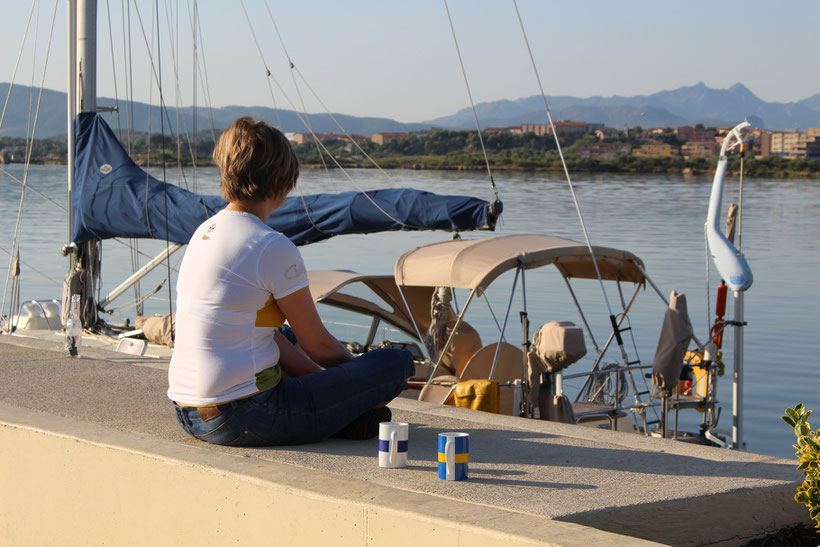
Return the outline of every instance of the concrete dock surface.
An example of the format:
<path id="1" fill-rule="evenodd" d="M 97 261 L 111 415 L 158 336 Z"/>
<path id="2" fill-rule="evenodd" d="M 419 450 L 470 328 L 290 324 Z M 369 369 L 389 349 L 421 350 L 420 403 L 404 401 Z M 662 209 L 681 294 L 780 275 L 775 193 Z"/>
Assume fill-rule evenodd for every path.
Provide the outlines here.
<path id="1" fill-rule="evenodd" d="M 176 423 L 172 405 L 167 399 L 167 359 L 140 358 L 87 347 L 79 360 L 64 356 L 58 344 L 30 338 L 2 336 L 0 346 L 0 536 L 40 544 L 62 537 L 61 544 L 131 543 L 224 544 L 269 539 L 268 544 L 359 544 L 602 545 L 735 545 L 787 526 L 809 522 L 807 510 L 792 499 L 802 477 L 791 460 L 578 426 L 504 416 L 401 399 L 392 402 L 393 419 L 410 423 L 408 468 L 379 469 L 376 440 L 354 441 L 331 439 L 314 445 L 270 448 L 237 448 L 213 446 L 188 437 Z M 436 478 L 436 435 L 446 430 L 470 433 L 469 481 L 455 482 Z M 46 528 L 61 521 L 59 535 Z M 86 511 L 96 506 L 94 519 Z"/>

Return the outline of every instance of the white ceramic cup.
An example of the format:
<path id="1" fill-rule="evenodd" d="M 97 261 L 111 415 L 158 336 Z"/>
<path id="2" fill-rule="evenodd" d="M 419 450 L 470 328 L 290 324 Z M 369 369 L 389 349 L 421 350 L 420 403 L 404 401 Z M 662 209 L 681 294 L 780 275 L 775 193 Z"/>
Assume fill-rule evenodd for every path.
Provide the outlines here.
<path id="1" fill-rule="evenodd" d="M 407 458 L 409 427 L 409 423 L 395 422 L 383 422 L 379 424 L 379 466 L 385 468 L 398 468 L 407 466 Z"/>

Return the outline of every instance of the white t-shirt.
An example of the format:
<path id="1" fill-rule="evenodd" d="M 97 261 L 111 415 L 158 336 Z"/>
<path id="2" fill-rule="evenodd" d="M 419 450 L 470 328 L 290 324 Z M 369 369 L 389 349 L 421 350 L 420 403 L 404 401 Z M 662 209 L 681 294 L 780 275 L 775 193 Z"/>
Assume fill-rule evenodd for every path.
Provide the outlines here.
<path id="1" fill-rule="evenodd" d="M 256 374 L 278 363 L 279 351 L 273 337 L 274 329 L 283 323 L 284 318 L 274 300 L 288 295 L 309 285 L 306 270 L 299 251 L 287 237 L 273 230 L 254 215 L 232 211 L 222 210 L 199 226 L 188 245 L 177 280 L 177 303 L 175 345 L 169 368 L 169 398 L 179 403 L 194 406 L 222 403 L 256 393 L 259 389 Z"/>

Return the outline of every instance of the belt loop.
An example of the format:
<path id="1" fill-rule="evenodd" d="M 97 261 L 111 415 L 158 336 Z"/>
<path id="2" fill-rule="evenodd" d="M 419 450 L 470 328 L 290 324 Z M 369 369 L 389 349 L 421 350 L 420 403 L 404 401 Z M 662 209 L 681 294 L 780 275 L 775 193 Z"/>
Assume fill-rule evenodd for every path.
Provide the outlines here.
<path id="1" fill-rule="evenodd" d="M 180 420 L 190 431 L 192 425 L 188 417 L 184 407 L 177 405 L 175 409 Z"/>

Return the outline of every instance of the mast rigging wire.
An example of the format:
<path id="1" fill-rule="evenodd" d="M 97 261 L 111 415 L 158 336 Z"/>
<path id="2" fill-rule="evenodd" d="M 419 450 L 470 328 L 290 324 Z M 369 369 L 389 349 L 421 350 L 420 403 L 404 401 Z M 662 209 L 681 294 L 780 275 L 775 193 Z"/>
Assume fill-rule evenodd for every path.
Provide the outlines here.
<path id="1" fill-rule="evenodd" d="M 532 52 L 527 35 L 517 4 L 516 0 L 512 0 L 532 66 L 536 77 L 542 99 L 544 103 L 545 109 L 561 161 L 562 165 L 579 219 L 588 249 L 589 250 L 596 273 L 610 316 L 614 315 L 603 283 L 602 278 L 583 217 L 573 184 L 568 169 L 561 147 L 551 114 L 538 70 Z"/>
<path id="2" fill-rule="evenodd" d="M 120 111 L 116 70 L 115 61 L 113 33 L 112 32 L 110 6 L 110 0 L 106 0 L 107 16 L 110 49 L 111 51 L 112 71 L 115 99 L 115 109 L 117 118 L 118 134 L 121 138 L 122 131 Z"/>
<path id="3" fill-rule="evenodd" d="M 201 66 L 198 70 L 200 85 L 202 85 L 209 121 L 210 130 L 213 143 L 216 146 L 217 139 L 215 132 L 215 128 L 213 116 L 213 109 L 209 82 L 207 70 L 207 66 L 204 48 L 204 41 L 201 26 L 201 19 L 198 15 L 198 10 L 196 10 L 197 15 L 192 25 L 192 33 L 199 35 L 199 47 L 200 55 L 197 56 L 197 67 L 201 60 Z M 190 21 L 190 8 L 189 10 L 189 23 Z"/>
<path id="4" fill-rule="evenodd" d="M 386 211 L 357 183 L 317 137 L 315 133 L 284 90 L 282 86 L 269 69 L 258 41 L 249 17 L 245 11 L 246 18 L 248 23 L 263 65 L 265 68 L 268 80 L 272 80 L 284 97 L 294 110 L 294 113 L 297 117 L 305 126 L 316 140 L 321 148 L 327 154 L 348 180 L 373 206 L 388 218 L 402 227 L 411 228 L 415 227 L 407 224 L 392 216 Z M 311 219 L 309 211 L 303 197 L 303 203 L 305 210 L 307 216 L 313 226 L 322 233 L 324 233 Z"/>
<path id="5" fill-rule="evenodd" d="M 516 0 L 512 0 L 526 46 L 544 104 L 549 124 L 551 128 L 561 162 L 572 197 L 590 255 L 609 315 L 611 325 L 623 360 L 625 365 L 629 363 L 623 344 L 619 328 L 606 291 L 594 251 L 589 236 L 577 197 L 555 127 L 534 58 Z"/>
<path id="6" fill-rule="evenodd" d="M 197 37 L 196 32 L 193 32 L 192 37 L 193 54 L 192 77 L 192 130 L 194 142 L 197 138 L 197 80 L 196 76 L 198 67 L 197 60 Z M 193 186 L 195 193 L 198 188 L 198 179 L 196 162 L 192 165 L 193 175 Z M 197 16 L 197 0 L 193 0 L 193 19 L 196 20 Z"/>
<path id="7" fill-rule="evenodd" d="M 106 0 L 109 31 L 109 40 L 111 49 L 112 71 L 114 87 L 117 118 L 118 134 L 118 138 L 122 141 L 122 124 L 120 110 L 114 49 L 114 44 L 110 12 L 110 1 Z M 139 241 L 130 239 L 128 243 L 123 242 L 129 249 L 132 269 L 132 273 L 138 270 L 139 266 Z M 126 114 L 126 132 L 129 145 L 129 154 L 132 132 L 131 128 L 128 124 L 128 113 L 131 109 L 129 104 Z M 138 299 L 140 292 L 140 284 L 135 282 L 134 287 L 135 298 Z M 128 87 L 126 74 L 126 88 L 125 90 L 127 98 Z M 123 26 L 126 18 L 122 17 Z M 123 42 L 124 49 L 125 54 L 125 42 Z M 130 27 L 128 36 L 130 36 Z"/>
<path id="8" fill-rule="evenodd" d="M 156 68 L 154 63 L 152 46 L 149 43 L 147 38 L 139 9 L 135 7 L 144 42 L 150 54 L 150 64 L 152 73 L 155 81 L 159 86 L 159 81 Z M 164 115 L 169 127 L 172 125 L 168 114 L 167 105 L 164 100 L 164 96 L 161 88 L 159 88 L 160 99 L 160 116 Z M 149 118 L 149 124 L 150 122 L 150 116 Z"/>
<path id="9" fill-rule="evenodd" d="M 21 259 L 19 259 L 20 263 L 33 271 L 45 279 L 53 284 L 58 287 L 62 287 L 62 282 L 55 280 L 46 274 L 27 263 Z M 13 256 L 11 252 L 0 245 L 0 251 L 4 252 L 10 256 Z"/>
<path id="10" fill-rule="evenodd" d="M 3 300 L 0 306 L 0 310 L 5 308 L 9 282 L 13 267 L 14 255 L 19 252 L 19 240 L 22 223 L 22 213 L 32 152 L 32 147 L 29 146 L 26 155 L 23 182 L 16 223 L 12 242 L 12 246 L 9 265 L 3 291 Z M 47 46 L 41 79 L 35 114 L 31 131 L 31 139 L 33 140 L 39 118 L 40 109 L 43 92 L 45 84 L 45 77 L 49 59 L 58 4 L 58 0 L 55 0 L 50 31 Z"/>
<path id="11" fill-rule="evenodd" d="M 153 87 L 150 76 L 148 80 L 149 91 L 148 110 L 148 127 L 147 138 L 148 150 L 146 155 L 146 174 L 145 178 L 146 196 L 150 180 L 150 177 L 147 171 L 150 167 L 152 144 L 152 135 L 151 130 L 153 119 L 151 106 L 153 103 Z M 154 56 L 154 44 L 153 39 L 155 22 L 158 35 L 159 33 L 159 18 L 158 5 L 155 3 L 151 3 L 151 28 L 149 35 L 151 42 L 149 50 L 149 57 L 153 64 Z M 158 74 L 157 79 L 157 85 L 160 98 L 160 110 L 159 117 L 162 125 L 163 119 L 162 103 L 161 66 L 157 70 Z M 141 284 L 138 279 L 133 288 L 134 288 L 135 301 L 139 301 L 141 290 Z M 136 271 L 139 266 L 137 257 L 133 253 L 132 248 L 132 271 Z M 145 217 L 149 225 L 149 231 L 151 230 L 148 203 L 148 199 L 145 202 Z M 160 148 L 162 157 L 164 162 L 164 136 L 162 134 Z M 142 315 L 143 309 L 141 304 L 137 304 L 137 313 Z M 139 245 L 139 240 L 131 240 L 137 249 Z M 157 54 L 157 62 L 160 62 L 159 50 Z M 135 5 L 139 17 L 139 8 Z M 159 49 L 159 38 L 157 41 L 157 48 Z"/>
<path id="12" fill-rule="evenodd" d="M 168 201 L 167 182 L 163 187 L 165 215 L 166 271 L 166 280 L 170 280 L 171 276 L 170 261 L 170 243 L 168 237 L 169 230 L 168 213 Z M 160 93 L 162 88 L 161 51 L 161 42 L 158 0 L 155 0 L 157 15 L 157 51 Z M 163 182 L 166 178 L 165 139 L 163 116 L 160 116 L 161 126 L 161 155 L 163 178 Z M 174 335 L 173 304 L 173 299 L 171 283 L 168 283 L 169 307 L 169 313 L 172 339 Z M 142 312 L 142 302 L 137 302 L 138 309 Z M 196 0 L 193 4 L 196 6 Z M 196 13 L 196 7 L 194 12 Z"/>
<path id="13" fill-rule="evenodd" d="M 282 36 L 274 19 L 267 0 L 265 0 L 265 6 L 270 18 L 285 55 L 287 59 L 290 73 L 294 88 L 297 94 L 301 108 L 306 120 L 310 123 L 310 117 L 299 86 L 295 76 L 298 71 L 294 62 L 286 48 Z M 325 162 L 324 158 L 317 145 L 317 150 L 324 169 L 334 191 L 337 191 L 334 179 Z M 309 129 L 315 142 L 319 140 L 313 131 L 312 125 L 309 125 Z M 351 137 L 348 136 L 352 142 L 354 142 Z M 306 82 L 302 76 L 302 80 Z"/>
<path id="14" fill-rule="evenodd" d="M 316 135 L 309 121 L 302 116 L 279 82 L 272 74 L 265 60 L 248 14 L 244 12 L 267 75 L 269 90 L 271 79 L 293 109 L 295 114 L 311 134 L 314 143 L 323 150 L 353 186 L 361 193 L 384 215 L 401 226 L 409 228 L 413 227 L 395 218 L 378 205 L 350 175 Z M 337 119 L 307 80 L 293 61 L 288 52 L 266 0 L 266 8 L 290 67 L 292 76 L 294 72 L 298 76 L 317 102 L 321 105 L 327 115 L 347 138 L 350 143 L 393 185 L 400 186 L 361 146 Z M 298 189 L 302 198 L 306 214 L 313 225 L 319 232 L 325 233 L 312 221 L 300 187 Z M 304 102 L 297 83 L 294 77 L 294 84 L 304 111 Z M 496 200 L 499 199 L 491 176 L 491 184 Z M 324 159 L 320 151 L 319 156 L 325 166 Z M 273 99 L 272 88 L 270 93 Z"/>
<path id="15" fill-rule="evenodd" d="M 181 160 L 182 152 L 182 147 L 180 131 L 181 103 L 182 103 L 180 94 L 177 90 L 177 86 L 175 84 L 175 92 L 176 108 L 175 112 L 176 118 L 175 134 L 176 150 L 176 165 L 179 176 L 184 179 L 185 175 Z M 176 12 L 172 25 L 168 14 L 169 8 L 166 2 L 166 17 L 172 55 L 174 59 L 179 55 L 180 49 L 179 36 L 180 38 L 179 25 L 179 4 L 175 2 Z M 175 82 L 178 80 L 175 69 Z M 173 8 L 169 12 L 174 13 Z M 171 34 L 173 28 L 173 36 Z"/>
<path id="16" fill-rule="evenodd" d="M 174 74 L 174 82 L 175 98 L 177 107 L 176 110 L 178 118 L 181 107 L 181 90 L 179 86 L 179 75 L 177 57 L 172 46 L 171 49 L 171 55 Z M 184 114 L 181 118 L 188 152 L 193 166 L 196 167 L 195 143 L 196 139 L 195 134 L 192 139 Z M 189 188 L 187 177 L 184 170 L 180 168 L 180 172 L 183 184 L 186 189 L 192 189 L 196 192 L 197 188 L 197 182 L 195 178 L 192 182 L 192 184 Z M 173 35 L 170 34 L 172 25 L 166 8 L 166 19 L 169 35 L 169 41 L 173 46 Z M 180 127 L 179 121 L 176 126 L 177 130 L 177 142 L 179 141 Z M 170 119 L 167 115 L 167 106 L 162 106 L 166 111 L 166 116 L 169 126 L 171 126 Z M 178 164 L 182 159 L 178 158 Z"/>
<path id="17" fill-rule="evenodd" d="M 39 197 L 55 206 L 65 213 L 67 211 L 66 207 L 58 203 L 41 192 L 35 188 L 29 183 L 25 185 L 29 192 L 30 191 L 35 193 Z M 13 174 L 1 166 L 0 167 L 0 173 L 4 174 L 14 181 L 22 186 L 25 183 Z"/>
<path id="18" fill-rule="evenodd" d="M 37 49 L 39 37 L 40 2 L 37 2 L 37 12 L 35 18 L 33 54 L 31 60 L 32 64 L 31 73 L 31 79 L 29 87 L 29 106 L 27 115 L 26 144 L 27 150 L 33 146 L 32 123 L 32 114 L 34 97 L 35 81 L 37 58 Z"/>
<path id="19" fill-rule="evenodd" d="M 306 112 L 299 87 L 293 74 L 295 72 L 316 100 L 322 107 L 327 115 L 358 151 L 389 181 L 394 185 L 398 186 L 393 179 L 361 146 L 336 118 L 324 102 L 319 96 L 293 61 L 288 52 L 281 34 L 268 4 L 267 0 L 265 0 L 265 6 L 268 11 L 268 15 L 281 45 L 291 71 L 291 78 L 293 78 L 293 84 L 299 94 L 299 99 L 302 104 L 302 108 Z M 316 136 L 311 127 L 308 127 L 315 140 Z M 325 149 L 328 155 L 333 156 L 330 152 Z M 280 115 L 277 109 L 276 116 Z M 322 162 L 324 166 L 324 158 Z"/>
<path id="20" fill-rule="evenodd" d="M 352 145 L 356 147 L 359 152 L 392 184 L 396 186 L 401 186 L 390 174 L 379 165 L 377 161 L 370 156 L 355 140 L 351 134 L 346 130 L 333 114 L 327 106 L 313 89 L 297 67 L 294 69 L 313 96 L 322 107 L 330 118 L 348 139 Z"/>
<path id="21" fill-rule="evenodd" d="M 10 84 L 7 93 L 2 112 L 0 115 L 0 129 L 2 129 L 8 105 L 10 100 L 10 96 L 13 88 L 17 72 L 24 48 L 35 6 L 37 4 L 37 0 L 33 0 L 28 19 L 24 32 L 23 38 L 21 42 L 20 49 L 15 64 Z"/>
<path id="22" fill-rule="evenodd" d="M 128 130 L 127 134 L 128 140 L 128 150 L 129 156 L 133 154 L 133 134 L 135 126 L 134 113 L 133 105 L 134 101 L 133 66 L 132 61 L 133 47 L 131 33 L 132 26 L 131 23 L 131 3 L 127 0 L 123 0 L 126 5 L 126 18 L 122 19 L 125 28 L 127 18 L 127 48 L 124 40 L 124 55 L 127 50 L 127 60 L 126 65 L 128 68 L 128 73 L 126 79 L 126 93 L 129 99 L 127 103 L 128 109 Z M 126 29 L 124 28 L 124 35 Z"/>
<path id="23" fill-rule="evenodd" d="M 157 74 L 159 69 L 161 72 L 161 59 L 158 59 L 159 67 L 156 67 L 154 63 L 153 47 L 153 37 L 150 43 L 146 35 L 144 26 L 139 8 L 135 5 L 135 8 L 144 42 L 149 53 L 151 71 L 158 88 L 160 108 L 160 118 L 162 131 L 161 135 L 162 141 L 161 145 L 163 149 L 162 156 L 163 180 L 165 177 L 165 164 L 164 143 L 165 145 L 164 124 L 166 120 L 171 127 L 170 119 L 164 97 L 161 78 L 161 74 Z M 158 3 L 152 5 L 152 24 L 151 35 L 153 36 L 153 31 L 154 17 L 156 17 L 157 29 L 157 40 L 158 56 L 160 55 L 161 39 L 160 35 L 159 14 L 159 10 Z M 151 118 L 149 109 L 149 127 L 148 136 L 150 144 L 150 122 Z M 166 266 L 169 270 L 168 275 L 170 279 L 170 262 L 166 262 Z M 168 246 L 167 235 L 167 213 L 166 216 L 166 246 Z M 146 218 L 149 223 L 148 227 L 150 232 L 150 218 L 146 212 Z M 149 96 L 152 96 L 153 90 L 153 85 L 149 89 Z M 167 201 L 167 183 L 166 181 L 165 192 L 165 197 Z M 146 171 L 146 185 L 148 180 L 148 175 Z M 140 298 L 137 294 L 137 302 Z"/>
<path id="24" fill-rule="evenodd" d="M 459 62 L 464 80 L 472 111 L 481 148 L 495 200 L 499 200 L 497 189 L 494 181 L 479 122 L 470 87 L 459 46 L 449 8 L 446 0 L 443 0 Z"/>
<path id="25" fill-rule="evenodd" d="M 311 135 L 324 170 L 332 185 L 333 180 L 319 146 L 318 142 L 319 140 L 313 129 L 305 104 L 300 91 L 293 74 L 294 63 L 288 54 L 283 41 L 270 11 L 268 7 L 268 12 L 270 16 L 277 34 L 281 43 L 289 64 L 291 75 L 298 98 L 301 105 L 301 111 L 304 117 L 303 121 Z M 243 11 L 247 20 L 258 51 L 262 55 L 261 48 L 244 4 L 244 0 L 240 0 Z M 263 59 L 268 76 L 271 76 L 271 71 Z"/>
<path id="26" fill-rule="evenodd" d="M 243 1 L 240 2 L 247 22 L 257 50 L 266 72 L 266 81 L 269 91 L 280 126 L 280 130 L 284 130 L 276 103 L 275 96 L 273 89 L 270 83 L 272 79 L 281 90 L 281 87 L 273 76 L 265 58 Z M 322 234 L 326 234 L 313 220 L 308 206 L 301 188 L 301 186 L 297 186 L 303 209 L 311 225 Z M 321 161 L 326 172 L 328 170 L 321 152 L 318 147 L 319 143 L 309 124 L 309 119 L 306 123 L 299 112 L 295 112 L 312 134 Z"/>

